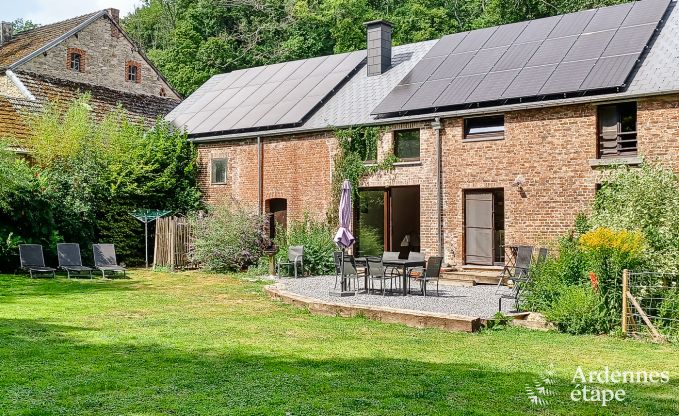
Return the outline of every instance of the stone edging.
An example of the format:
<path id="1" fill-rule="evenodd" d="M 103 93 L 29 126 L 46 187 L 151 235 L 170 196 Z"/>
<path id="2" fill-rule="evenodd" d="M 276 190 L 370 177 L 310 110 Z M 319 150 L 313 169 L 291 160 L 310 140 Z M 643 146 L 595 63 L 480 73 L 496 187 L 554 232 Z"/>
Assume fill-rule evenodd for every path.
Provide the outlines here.
<path id="1" fill-rule="evenodd" d="M 305 296 L 288 291 L 284 283 L 277 283 L 264 287 L 265 292 L 273 299 L 296 306 L 306 308 L 313 314 L 344 317 L 363 316 L 367 318 L 387 323 L 398 323 L 417 328 L 437 328 L 452 331 L 477 332 L 481 329 L 481 319 L 477 317 L 421 311 L 415 311 L 359 304 L 351 305 L 322 300 Z"/>

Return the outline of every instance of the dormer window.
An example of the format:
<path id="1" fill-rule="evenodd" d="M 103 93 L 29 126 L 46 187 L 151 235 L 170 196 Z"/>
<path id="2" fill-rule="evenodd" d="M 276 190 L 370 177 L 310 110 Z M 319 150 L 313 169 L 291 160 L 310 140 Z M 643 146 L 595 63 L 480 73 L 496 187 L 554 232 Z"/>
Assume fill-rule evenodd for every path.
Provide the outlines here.
<path id="1" fill-rule="evenodd" d="M 67 60 L 66 65 L 69 70 L 76 72 L 84 72 L 84 58 L 85 54 L 83 50 L 78 49 L 74 48 L 69 48 L 67 54 Z"/>
<path id="2" fill-rule="evenodd" d="M 140 63 L 133 61 L 127 61 L 125 71 L 126 81 L 129 82 L 140 83 L 141 79 L 141 67 Z"/>

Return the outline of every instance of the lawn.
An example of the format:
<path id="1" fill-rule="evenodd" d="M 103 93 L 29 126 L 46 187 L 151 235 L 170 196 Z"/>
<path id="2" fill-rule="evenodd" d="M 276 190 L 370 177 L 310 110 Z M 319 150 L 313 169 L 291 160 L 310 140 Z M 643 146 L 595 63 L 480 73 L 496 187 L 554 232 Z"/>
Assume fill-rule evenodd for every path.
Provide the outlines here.
<path id="1" fill-rule="evenodd" d="M 28 279 L 22 276 L 0 275 L 0 415 L 98 414 L 143 415 L 233 414 L 238 415 L 431 415 L 448 414 L 471 415 L 577 414 L 626 415 L 679 415 L 679 347 L 638 342 L 610 337 L 573 336 L 515 329 L 470 334 L 418 329 L 366 320 L 312 316 L 306 311 L 269 300 L 262 292 L 263 283 L 195 272 L 177 274 L 136 271 L 126 280 L 104 280 Z M 586 371 L 604 369 L 670 371 L 669 384 L 613 386 L 627 390 L 625 402 L 606 405 L 570 401 L 571 381 L 578 364 Z M 545 405 L 532 405 L 524 389 L 552 367 L 554 371 L 553 395 Z"/>

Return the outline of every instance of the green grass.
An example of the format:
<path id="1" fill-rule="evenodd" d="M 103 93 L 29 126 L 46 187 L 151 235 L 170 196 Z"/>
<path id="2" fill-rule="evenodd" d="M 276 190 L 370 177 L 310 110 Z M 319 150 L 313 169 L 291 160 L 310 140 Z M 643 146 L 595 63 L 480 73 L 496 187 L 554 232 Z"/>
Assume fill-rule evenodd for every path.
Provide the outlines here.
<path id="1" fill-rule="evenodd" d="M 0 276 L 0 415 L 105 414 L 128 415 L 258 414 L 265 415 L 418 415 L 514 415 L 537 414 L 666 415 L 679 414 L 679 348 L 607 337 L 574 336 L 515 329 L 470 334 L 415 329 L 357 318 L 349 319 L 313 316 L 303 310 L 269 300 L 262 292 L 262 283 L 248 282 L 230 277 L 192 273 L 177 274 L 134 272 L 129 280 L 31 280 L 21 276 Z M 613 369 L 670 371 L 671 382 L 663 385 L 626 385 L 627 400 L 606 406 L 570 402 L 569 396 L 573 374 L 579 364 L 587 371 L 609 366 Z M 555 393 L 546 406 L 531 406 L 525 392 L 525 385 L 531 383 L 552 364 L 556 372 Z"/>

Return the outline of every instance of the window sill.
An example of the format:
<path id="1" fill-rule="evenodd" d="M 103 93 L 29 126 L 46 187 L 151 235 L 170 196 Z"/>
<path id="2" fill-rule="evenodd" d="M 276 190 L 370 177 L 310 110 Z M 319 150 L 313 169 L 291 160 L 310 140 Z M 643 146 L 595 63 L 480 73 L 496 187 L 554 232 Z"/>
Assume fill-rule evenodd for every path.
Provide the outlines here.
<path id="1" fill-rule="evenodd" d="M 405 160 L 397 162 L 396 161 L 393 165 L 396 167 L 403 166 L 421 166 L 422 164 L 421 160 L 417 159 L 418 160 Z"/>
<path id="2" fill-rule="evenodd" d="M 209 185 L 214 186 L 222 186 L 227 185 L 227 182 L 213 182 Z"/>
<path id="3" fill-rule="evenodd" d="M 463 138 L 463 143 L 486 142 L 484 141 L 500 141 L 505 139 L 505 137 L 503 136 L 497 136 L 493 137 L 471 137 L 467 138 L 467 137 Z"/>
<path id="4" fill-rule="evenodd" d="M 603 167 L 619 165 L 640 165 L 643 161 L 642 157 L 636 156 L 631 156 L 627 157 L 614 157 L 599 159 L 593 159 L 589 160 L 589 165 L 594 168 L 595 167 Z"/>

